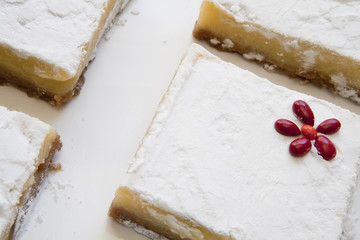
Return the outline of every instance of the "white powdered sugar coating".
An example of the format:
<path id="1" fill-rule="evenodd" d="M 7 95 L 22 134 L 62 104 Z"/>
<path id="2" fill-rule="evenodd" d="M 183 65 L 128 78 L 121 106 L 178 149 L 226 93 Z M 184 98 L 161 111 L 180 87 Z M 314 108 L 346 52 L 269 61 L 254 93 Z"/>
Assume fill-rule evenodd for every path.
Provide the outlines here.
<path id="1" fill-rule="evenodd" d="M 160 105 L 152 123 L 128 171 L 127 176 L 122 185 L 133 191 L 150 204 L 195 223 L 201 225 L 218 234 L 229 236 L 233 239 L 244 240 L 292 239 L 296 240 L 313 239 L 340 240 L 342 234 L 344 221 L 355 184 L 360 162 L 360 142 L 353 137 L 354 132 L 360 132 L 360 116 L 325 101 L 278 86 L 249 72 L 222 61 L 194 43 L 183 61 L 169 89 Z M 300 158 L 292 157 L 288 152 L 289 143 L 296 138 L 280 135 L 274 128 L 274 123 L 277 119 L 286 118 L 301 126 L 301 122 L 297 120 L 292 112 L 292 103 L 299 99 L 306 101 L 315 113 L 315 126 L 329 118 L 338 118 L 342 124 L 340 131 L 328 137 L 337 147 L 337 155 L 332 161 L 326 161 L 319 156 L 314 146 L 306 156 Z M 183 231 L 174 224 L 173 229 Z"/>
<path id="2" fill-rule="evenodd" d="M 92 40 L 94 36 L 105 8 L 109 1 L 107 0 L 44 0 L 8 0 L 4 1 L 0 1 L 0 20 L 1 24 L 0 39 L 0 45 L 12 48 L 16 55 L 25 59 L 32 57 L 42 60 L 54 66 L 53 71 L 60 70 L 65 72 L 69 78 L 73 77 L 79 71 L 80 63 L 87 60 L 85 57 L 87 44 Z M 114 9 L 116 15 L 120 7 L 124 7 L 128 0 L 123 1 L 118 0 Z M 41 76 L 42 69 L 38 69 L 38 74 Z"/>
<path id="3" fill-rule="evenodd" d="M 246 59 L 251 60 L 256 60 L 260 62 L 262 62 L 264 60 L 264 56 L 260 54 L 251 52 L 249 53 L 242 54 L 244 55 L 242 56 Z"/>
<path id="4" fill-rule="evenodd" d="M 128 221 L 124 221 L 120 223 L 127 227 L 132 228 L 138 233 L 143 235 L 149 238 L 149 239 L 156 240 L 168 240 L 168 239 L 156 233 L 141 226 L 132 222 Z"/>
<path id="5" fill-rule="evenodd" d="M 234 43 L 228 38 L 226 38 L 223 40 L 222 47 L 225 48 L 230 48 L 230 49 L 234 47 Z"/>
<path id="6" fill-rule="evenodd" d="M 251 0 L 208 0 L 217 4 L 225 10 L 232 14 L 238 22 L 253 22 L 277 33 L 306 41 L 311 42 L 352 58 L 356 60 L 360 60 L 360 48 L 359 44 L 360 34 L 360 1 L 354 0 L 340 1 L 342 0 L 304 0 L 300 1 L 296 0 L 289 0 L 285 1 L 275 0 L 259 0 L 255 1 Z"/>
<path id="7" fill-rule="evenodd" d="M 346 97 L 344 98 L 349 98 L 356 102 L 360 104 L 360 97 L 355 90 L 348 86 L 347 81 L 343 74 L 341 72 L 340 74 L 332 75 L 331 78 L 332 83 L 333 83 L 337 93 L 341 96 Z"/>
<path id="8" fill-rule="evenodd" d="M 5 239 L 4 234 L 8 231 L 15 219 L 22 194 L 26 183 L 30 179 L 40 162 L 37 162 L 39 152 L 47 135 L 50 131 L 51 127 L 37 119 L 16 111 L 10 111 L 5 108 L 0 106 L 0 239 Z"/>

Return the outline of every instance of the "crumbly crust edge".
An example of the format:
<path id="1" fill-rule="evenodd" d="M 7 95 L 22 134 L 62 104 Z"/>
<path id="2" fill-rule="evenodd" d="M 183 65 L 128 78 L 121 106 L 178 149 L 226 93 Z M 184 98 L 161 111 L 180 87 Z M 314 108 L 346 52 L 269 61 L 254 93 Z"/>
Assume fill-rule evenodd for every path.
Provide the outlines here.
<path id="1" fill-rule="evenodd" d="M 86 70 L 85 68 L 83 72 L 77 81 L 72 90 L 62 95 L 57 95 L 43 88 L 41 88 L 32 83 L 29 82 L 24 79 L 15 76 L 10 73 L 0 69 L 0 85 L 5 85 L 12 86 L 26 93 L 30 97 L 35 97 L 44 100 L 52 105 L 57 106 L 61 106 L 69 101 L 75 96 L 79 95 L 81 88 L 85 81 L 84 74 Z"/>
<path id="2" fill-rule="evenodd" d="M 108 216 L 127 227 L 133 228 L 137 232 L 148 237 L 153 240 L 184 240 L 174 233 L 166 229 L 162 229 L 158 228 L 148 221 L 144 220 L 140 218 L 128 211 L 124 208 L 116 206 L 113 203 L 108 213 Z"/>

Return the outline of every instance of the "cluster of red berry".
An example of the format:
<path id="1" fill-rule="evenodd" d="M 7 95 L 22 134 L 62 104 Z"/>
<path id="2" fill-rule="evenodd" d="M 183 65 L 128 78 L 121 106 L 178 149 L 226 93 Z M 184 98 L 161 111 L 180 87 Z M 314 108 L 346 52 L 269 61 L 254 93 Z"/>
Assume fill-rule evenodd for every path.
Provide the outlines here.
<path id="1" fill-rule="evenodd" d="M 311 140 L 315 140 L 314 146 L 317 150 L 318 154 L 326 160 L 332 160 L 336 155 L 336 149 L 334 145 L 326 136 L 322 135 L 318 135 L 318 133 L 328 134 L 332 134 L 337 132 L 340 128 L 341 124 L 338 120 L 334 118 L 328 119 L 319 124 L 319 125 L 315 130 L 314 125 L 314 115 L 311 109 L 305 101 L 298 100 L 293 103 L 292 109 L 298 119 L 304 123 L 300 130 L 297 125 L 291 121 L 286 119 L 280 119 L 275 122 L 275 129 L 280 133 L 287 136 L 298 136 L 302 134 L 303 137 L 298 138 L 291 142 L 289 148 L 290 153 L 294 156 L 303 156 L 310 151 L 311 147 L 312 147 Z"/>

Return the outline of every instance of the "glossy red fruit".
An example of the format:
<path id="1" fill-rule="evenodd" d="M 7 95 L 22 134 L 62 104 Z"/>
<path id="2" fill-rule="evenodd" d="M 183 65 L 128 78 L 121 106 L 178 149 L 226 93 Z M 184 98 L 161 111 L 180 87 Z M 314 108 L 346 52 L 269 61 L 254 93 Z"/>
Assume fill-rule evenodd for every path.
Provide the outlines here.
<path id="1" fill-rule="evenodd" d="M 300 130 L 296 124 L 289 120 L 285 119 L 279 119 L 275 122 L 274 126 L 277 132 L 278 132 L 281 134 L 288 136 L 297 136 L 301 134 Z"/>
<path id="2" fill-rule="evenodd" d="M 319 132 L 325 134 L 332 134 L 337 132 L 341 127 L 341 123 L 337 119 L 333 118 L 332 119 L 328 119 L 319 124 L 320 125 L 316 128 L 317 132 Z"/>
<path id="3" fill-rule="evenodd" d="M 314 127 L 313 127 L 309 125 L 306 124 L 301 127 L 301 133 L 302 133 L 304 137 L 308 138 L 310 140 L 314 140 L 316 138 L 317 134 L 317 132 Z"/>
<path id="4" fill-rule="evenodd" d="M 292 107 L 293 111 L 299 120 L 306 124 L 311 125 L 309 126 L 314 126 L 314 115 L 311 109 L 307 103 L 301 100 L 298 100 L 294 102 Z"/>
<path id="5" fill-rule="evenodd" d="M 322 156 L 325 160 L 329 160 L 333 159 L 336 155 L 336 149 L 333 143 L 326 137 L 322 135 L 320 135 L 316 137 L 314 145 L 317 150 L 318 155 Z"/>
<path id="6" fill-rule="evenodd" d="M 290 143 L 289 149 L 290 153 L 294 156 L 299 157 L 303 156 L 310 151 L 311 147 L 311 143 L 309 139 L 305 137 L 301 138 L 296 139 Z"/>

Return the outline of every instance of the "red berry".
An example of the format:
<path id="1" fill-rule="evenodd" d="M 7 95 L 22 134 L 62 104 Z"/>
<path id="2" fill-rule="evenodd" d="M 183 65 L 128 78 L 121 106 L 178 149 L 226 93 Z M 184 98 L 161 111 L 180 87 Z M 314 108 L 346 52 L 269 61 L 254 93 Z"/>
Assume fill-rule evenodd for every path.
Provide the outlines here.
<path id="1" fill-rule="evenodd" d="M 310 140 L 314 140 L 316 138 L 317 134 L 317 132 L 314 127 L 313 127 L 309 125 L 306 124 L 301 127 L 301 133 L 302 133 L 304 137 L 308 138 Z"/>
<path id="2" fill-rule="evenodd" d="M 298 100 L 294 102 L 292 107 L 293 111 L 299 120 L 306 124 L 311 125 L 309 126 L 314 126 L 314 115 L 311 109 L 306 102 L 305 102 L 301 100 Z"/>
<path id="3" fill-rule="evenodd" d="M 333 143 L 326 137 L 322 135 L 320 135 L 316 137 L 314 145 L 317 150 L 318 155 L 322 156 L 325 160 L 329 160 L 333 159 L 336 155 L 336 149 Z"/>
<path id="4" fill-rule="evenodd" d="M 297 136 L 301 134 L 300 130 L 295 123 L 286 119 L 280 119 L 276 121 L 274 125 L 276 130 L 277 131 L 281 134 L 288 136 Z"/>
<path id="5" fill-rule="evenodd" d="M 296 139 L 290 143 L 289 149 L 290 153 L 294 156 L 299 157 L 303 156 L 310 151 L 311 147 L 311 143 L 309 139 L 304 137 L 305 138 L 300 138 Z"/>
<path id="6" fill-rule="evenodd" d="M 319 126 L 315 129 L 319 132 L 325 134 L 332 134 L 337 132 L 341 127 L 341 123 L 337 119 L 333 118 L 332 119 L 328 119 L 319 124 Z"/>

